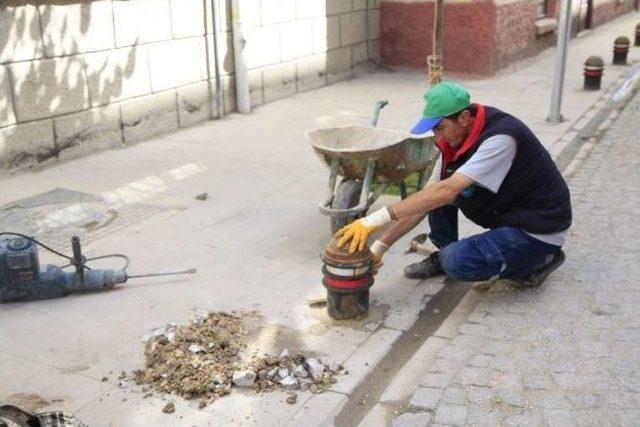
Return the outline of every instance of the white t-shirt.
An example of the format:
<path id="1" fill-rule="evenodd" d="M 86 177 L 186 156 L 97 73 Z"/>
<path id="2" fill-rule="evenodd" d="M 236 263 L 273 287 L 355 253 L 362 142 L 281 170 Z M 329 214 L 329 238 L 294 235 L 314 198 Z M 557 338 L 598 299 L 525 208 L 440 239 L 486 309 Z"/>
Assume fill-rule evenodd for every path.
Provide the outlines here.
<path id="1" fill-rule="evenodd" d="M 508 135 L 501 134 L 493 136 L 484 141 L 473 155 L 456 172 L 460 173 L 471 179 L 477 184 L 487 189 L 495 194 L 497 193 L 503 181 L 511 167 L 517 151 L 517 144 L 514 138 Z M 553 245 L 561 246 L 565 243 L 568 228 L 560 232 L 549 234 L 540 234 L 526 233 L 543 242 Z M 440 180 L 440 175 L 442 163 L 442 155 L 440 155 L 436 162 L 432 173 L 431 180 L 435 182 Z"/>

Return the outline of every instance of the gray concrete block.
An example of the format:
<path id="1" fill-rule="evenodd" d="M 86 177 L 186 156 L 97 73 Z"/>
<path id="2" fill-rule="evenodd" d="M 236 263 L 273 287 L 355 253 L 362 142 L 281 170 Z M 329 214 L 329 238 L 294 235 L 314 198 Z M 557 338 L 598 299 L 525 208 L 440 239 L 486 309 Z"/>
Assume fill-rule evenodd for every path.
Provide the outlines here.
<path id="1" fill-rule="evenodd" d="M 340 21 L 341 43 L 342 46 L 346 46 L 360 43 L 366 40 L 366 13 L 362 11 L 340 15 Z"/>
<path id="2" fill-rule="evenodd" d="M 130 0 L 126 1 L 113 1 L 113 8 L 116 46 L 120 47 L 157 41 L 167 40 L 171 38 L 171 15 L 170 11 L 169 0 Z"/>
<path id="3" fill-rule="evenodd" d="M 419 387 L 413 394 L 409 403 L 409 407 L 418 408 L 432 410 L 436 408 L 439 400 L 443 393 L 443 390 L 438 388 L 429 388 Z"/>
<path id="4" fill-rule="evenodd" d="M 51 57 L 110 49 L 114 47 L 113 16 L 112 0 L 96 0 L 92 1 L 74 2 L 69 1 L 57 2 L 47 2 L 38 6 L 44 43 L 45 55 Z"/>
<path id="5" fill-rule="evenodd" d="M 176 95 L 174 91 L 167 91 L 138 98 L 123 102 L 121 105 L 121 110 L 123 129 L 123 136 L 125 144 L 138 141 L 159 134 L 176 129 L 178 125 L 176 103 Z"/>
<path id="6" fill-rule="evenodd" d="M 312 21 L 312 31 L 313 53 L 323 53 L 340 47 L 340 16 L 333 16 L 326 18 L 314 18 Z"/>
<path id="7" fill-rule="evenodd" d="M 152 91 L 157 92 L 200 81 L 202 77 L 201 49 L 203 49 L 204 40 L 201 36 L 151 44 L 148 48 L 150 74 Z"/>
<path id="8" fill-rule="evenodd" d="M 264 98 L 265 102 L 270 102 L 270 101 L 290 96 L 296 93 L 296 64 L 294 61 L 263 68 L 263 84 Z"/>
<path id="9" fill-rule="evenodd" d="M 352 3 L 352 8 L 354 11 L 361 10 L 365 10 L 366 8 L 366 6 L 367 0 L 353 0 Z"/>
<path id="10" fill-rule="evenodd" d="M 351 47 L 347 47 L 327 52 L 327 74 L 328 82 L 332 83 L 346 79 L 352 76 L 351 69 L 352 64 L 351 51 Z"/>
<path id="11" fill-rule="evenodd" d="M 147 94 L 151 92 L 147 47 L 141 45 L 81 55 L 86 68 L 91 106 L 98 106 Z"/>
<path id="12" fill-rule="evenodd" d="M 59 152 L 58 156 L 60 160 L 68 159 L 109 148 L 121 146 L 123 142 L 120 115 L 120 105 L 113 105 L 97 108 L 55 118 L 54 123 L 56 145 Z"/>
<path id="13" fill-rule="evenodd" d="M 246 45 L 244 50 L 245 60 L 249 69 L 261 67 L 274 64 L 280 62 L 281 58 L 280 31 L 279 26 L 268 26 L 249 29 L 245 32 Z"/>
<path id="14" fill-rule="evenodd" d="M 352 65 L 354 72 L 358 73 L 362 73 L 368 71 L 368 62 L 367 43 L 363 43 L 352 46 Z"/>
<path id="15" fill-rule="evenodd" d="M 309 55 L 313 53 L 313 27 L 307 19 L 302 21 L 292 22 L 281 25 L 281 49 L 282 47 L 281 57 L 283 62 Z"/>
<path id="16" fill-rule="evenodd" d="M 262 25 L 269 25 L 293 21 L 296 19 L 296 0 L 261 0 L 261 21 Z"/>
<path id="17" fill-rule="evenodd" d="M 42 37 L 37 8 L 34 2 L 25 2 L 21 0 L 5 0 L 0 3 L 0 63 L 27 60 L 41 58 L 43 55 Z"/>
<path id="18" fill-rule="evenodd" d="M 371 13 L 371 20 L 370 35 L 371 39 L 376 40 L 380 38 L 380 11 L 378 10 L 372 10 Z"/>
<path id="19" fill-rule="evenodd" d="M 208 120 L 217 115 L 215 109 L 215 84 L 205 82 L 201 82 L 193 85 L 182 87 L 176 90 L 177 96 L 178 121 L 179 127 L 184 127 Z"/>
<path id="20" fill-rule="evenodd" d="M 204 3 L 203 0 L 170 0 L 171 16 L 171 26 L 173 38 L 180 38 L 203 35 L 205 31 Z M 210 2 L 207 0 L 206 3 Z"/>
<path id="21" fill-rule="evenodd" d="M 411 413 L 407 412 L 407 413 L 402 414 L 393 420 L 392 425 L 394 427 L 424 427 L 428 426 L 431 419 L 431 414 L 428 412 L 423 412 Z"/>
<path id="22" fill-rule="evenodd" d="M 88 88 L 84 66 L 80 58 L 76 57 L 64 57 L 62 58 L 31 61 L 12 64 L 8 66 L 10 73 L 15 102 L 14 106 L 17 119 L 20 122 L 73 112 L 89 108 Z"/>
<path id="23" fill-rule="evenodd" d="M 0 170 L 17 170 L 57 161 L 57 152 L 54 140 L 53 126 L 51 120 L 44 120 L 35 122 L 11 126 L 0 129 Z"/>
<path id="24" fill-rule="evenodd" d="M 263 69 L 258 69 L 256 70 L 250 70 L 248 73 L 249 95 L 250 101 L 250 105 L 252 107 L 264 104 L 263 79 Z"/>
<path id="25" fill-rule="evenodd" d="M 296 62 L 296 76 L 297 74 L 296 88 L 297 92 L 301 92 L 318 88 L 327 85 L 326 68 L 326 54 L 319 54 L 298 59 Z"/>
<path id="26" fill-rule="evenodd" d="M 452 378 L 451 374 L 439 372 L 429 372 L 423 376 L 420 381 L 420 385 L 427 387 L 438 388 L 446 388 L 450 383 Z"/>
<path id="27" fill-rule="evenodd" d="M 0 65 L 0 127 L 11 125 L 16 121 L 14 112 L 13 101 L 10 82 L 9 79 L 9 74 L 5 66 Z"/>
<path id="28" fill-rule="evenodd" d="M 326 17 L 326 0 L 296 0 L 296 19 L 315 18 Z"/>
<path id="29" fill-rule="evenodd" d="M 328 16 L 352 11 L 352 5 L 350 0 L 326 0 L 326 12 Z"/>

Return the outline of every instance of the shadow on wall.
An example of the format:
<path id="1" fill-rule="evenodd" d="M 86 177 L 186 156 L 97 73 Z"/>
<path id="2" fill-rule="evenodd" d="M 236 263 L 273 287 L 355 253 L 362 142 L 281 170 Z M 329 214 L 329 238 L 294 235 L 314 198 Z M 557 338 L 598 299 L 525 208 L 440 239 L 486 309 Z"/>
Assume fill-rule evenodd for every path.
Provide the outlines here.
<path id="1" fill-rule="evenodd" d="M 10 0 L 0 4 L 0 85 L 3 89 L 0 93 L 0 128 L 16 124 L 24 125 L 4 129 L 4 138 L 15 138 L 14 145 L 5 147 L 4 160 L 6 168 L 18 168 L 38 164 L 57 157 L 61 151 L 80 146 L 82 142 L 93 137 L 85 129 L 102 130 L 91 126 L 109 119 L 119 120 L 119 113 L 100 108 L 122 97 L 126 82 L 139 67 L 138 40 L 127 48 L 115 49 L 113 27 L 105 28 L 104 22 L 92 23 L 94 12 L 112 16 L 112 1 L 51 0 L 46 2 Z M 110 146 L 120 145 L 123 139 L 119 135 Z M 35 138 L 19 137 L 25 133 L 35 134 Z M 47 138 L 48 128 L 55 137 Z M 53 118 L 53 125 L 47 120 L 42 119 Z M 83 111 L 81 115 L 68 114 Z"/>

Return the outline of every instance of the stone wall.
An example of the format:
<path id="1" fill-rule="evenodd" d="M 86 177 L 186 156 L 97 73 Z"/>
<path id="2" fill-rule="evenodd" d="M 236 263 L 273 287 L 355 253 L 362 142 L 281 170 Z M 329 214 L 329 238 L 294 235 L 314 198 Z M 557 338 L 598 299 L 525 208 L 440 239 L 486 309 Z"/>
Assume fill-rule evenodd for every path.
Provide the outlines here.
<path id="1" fill-rule="evenodd" d="M 1 0 L 0 5 L 0 168 L 3 172 L 53 162 L 109 147 L 119 146 L 220 116 L 222 112 L 215 111 L 215 91 L 211 0 Z M 245 37 L 251 101 L 253 106 L 342 80 L 366 69 L 368 59 L 378 60 L 379 18 L 376 0 L 240 0 Z M 215 0 L 217 5 L 218 52 L 223 85 L 225 113 L 235 110 L 230 0 Z M 367 20 L 367 1 L 372 9 Z"/>

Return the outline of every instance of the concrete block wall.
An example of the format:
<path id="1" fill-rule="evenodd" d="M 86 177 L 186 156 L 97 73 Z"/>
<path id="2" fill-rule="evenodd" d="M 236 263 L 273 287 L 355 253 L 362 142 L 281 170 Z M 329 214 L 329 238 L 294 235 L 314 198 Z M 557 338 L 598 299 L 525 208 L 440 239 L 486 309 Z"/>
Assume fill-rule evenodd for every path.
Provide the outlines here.
<path id="1" fill-rule="evenodd" d="M 121 146 L 220 116 L 215 109 L 215 79 L 211 0 L 42 0 L 38 2 L 3 0 L 0 4 L 0 173 L 55 162 L 110 147 Z M 249 69 L 249 83 L 252 106 L 320 87 L 366 71 L 369 60 L 379 61 L 379 0 L 239 0 L 246 43 L 245 54 Z M 216 0 L 218 52 L 226 112 L 235 111 L 234 65 L 230 0 Z"/>

